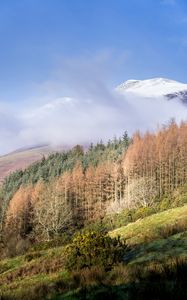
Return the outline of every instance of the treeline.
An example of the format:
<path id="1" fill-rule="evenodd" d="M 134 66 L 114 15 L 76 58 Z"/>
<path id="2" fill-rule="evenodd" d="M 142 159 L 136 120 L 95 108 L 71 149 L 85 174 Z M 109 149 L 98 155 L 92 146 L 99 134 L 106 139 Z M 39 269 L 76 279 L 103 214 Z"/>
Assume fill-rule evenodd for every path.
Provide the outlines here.
<path id="1" fill-rule="evenodd" d="M 25 235 L 31 226 L 30 224 L 34 222 L 32 207 L 33 207 L 33 197 L 40 199 L 35 202 L 44 211 L 44 205 L 46 210 L 43 216 L 58 213 L 58 219 L 62 220 L 63 216 L 61 214 L 64 209 L 66 212 L 64 201 L 68 207 L 68 211 L 70 210 L 75 221 L 75 207 L 82 206 L 82 200 L 80 200 L 80 187 L 76 188 L 76 181 L 78 186 L 83 177 L 87 177 L 92 167 L 94 171 L 99 166 L 105 162 L 111 163 L 118 160 L 127 149 L 131 141 L 126 131 L 120 139 L 115 137 L 105 144 L 101 141 L 95 145 L 91 144 L 86 151 L 82 146 L 78 145 L 71 150 L 60 153 L 52 154 L 48 158 L 44 158 L 39 162 L 34 163 L 24 171 L 20 170 L 15 172 L 5 179 L 0 195 L 1 201 L 1 227 L 5 228 L 4 223 L 9 223 L 9 228 L 12 228 L 9 221 L 12 220 L 11 224 L 15 223 L 20 225 L 13 226 L 14 228 L 19 227 L 23 235 Z M 56 200 L 57 196 L 59 205 L 55 204 L 55 211 L 51 212 L 49 208 Z M 58 232 L 60 232 L 62 226 L 58 224 Z M 82 212 L 79 219 L 83 220 Z M 37 213 L 38 218 L 40 218 L 40 223 L 43 222 Z M 57 232 L 55 228 L 52 233 Z M 45 228 L 44 224 L 40 227 Z M 51 219 L 53 223 L 53 215 Z M 7 226 L 6 227 L 6 231 L 8 231 Z M 23 224 L 25 222 L 28 224 Z"/>
<path id="2" fill-rule="evenodd" d="M 187 122 L 182 122 L 179 126 L 173 121 L 168 125 L 163 127 L 155 133 L 148 132 L 143 135 L 136 133 L 131 141 L 126 132 L 122 138 L 109 141 L 106 146 L 102 142 L 92 146 L 85 152 L 82 147 L 77 146 L 70 151 L 59 154 L 54 154 L 38 163 L 34 164 L 23 172 L 16 172 L 6 179 L 3 188 L 3 199 L 2 228 L 3 236 L 15 236 L 19 235 L 23 238 L 30 236 L 34 239 L 47 240 L 59 235 L 71 227 L 82 226 L 86 223 L 102 218 L 107 214 L 116 213 L 122 210 L 143 207 L 152 207 L 165 195 L 169 195 L 179 187 L 184 185 L 187 181 Z"/>
<path id="3" fill-rule="evenodd" d="M 95 167 L 100 163 L 107 160 L 116 161 L 121 155 L 128 147 L 131 141 L 126 131 L 125 131 L 122 137 L 118 138 L 114 137 L 113 140 L 109 140 L 105 145 L 102 140 L 95 145 L 91 144 L 85 152 L 83 147 L 79 145 L 70 150 L 58 153 L 52 154 L 46 159 L 45 157 L 40 161 L 34 163 L 25 170 L 19 170 L 6 177 L 4 181 L 3 185 L 1 189 L 1 193 L 6 200 L 9 200 L 18 189 L 22 185 L 33 184 L 33 185 L 40 181 L 48 182 L 54 178 L 59 176 L 67 171 L 72 171 L 76 164 L 80 162 L 84 171 L 91 165 Z"/>
<path id="4" fill-rule="evenodd" d="M 143 137 L 140 133 L 136 133 L 133 138 L 133 142 L 130 146 L 124 158 L 123 163 L 124 174 L 127 178 L 128 186 L 127 200 L 131 201 L 133 197 L 133 191 L 136 192 L 136 187 L 144 184 L 146 190 L 149 186 L 150 193 L 156 194 L 160 198 L 164 195 L 169 194 L 177 188 L 184 185 L 187 181 L 187 122 L 182 122 L 179 126 L 172 120 L 169 125 L 164 127 L 156 133 L 151 133 L 147 132 Z"/>

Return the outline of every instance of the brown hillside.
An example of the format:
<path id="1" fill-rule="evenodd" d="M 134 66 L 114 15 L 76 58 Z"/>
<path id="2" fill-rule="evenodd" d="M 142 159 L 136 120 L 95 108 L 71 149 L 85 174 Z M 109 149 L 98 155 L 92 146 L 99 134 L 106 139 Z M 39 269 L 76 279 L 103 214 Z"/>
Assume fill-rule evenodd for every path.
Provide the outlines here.
<path id="1" fill-rule="evenodd" d="M 41 146 L 39 147 L 38 147 L 16 151 L 6 155 L 0 157 L 0 183 L 2 183 L 2 182 L 6 176 L 7 176 L 11 173 L 19 169 L 24 169 L 31 164 L 36 161 L 41 159 L 44 156 L 48 156 L 50 153 L 62 150 L 62 147 L 53 148 L 49 146 Z"/>

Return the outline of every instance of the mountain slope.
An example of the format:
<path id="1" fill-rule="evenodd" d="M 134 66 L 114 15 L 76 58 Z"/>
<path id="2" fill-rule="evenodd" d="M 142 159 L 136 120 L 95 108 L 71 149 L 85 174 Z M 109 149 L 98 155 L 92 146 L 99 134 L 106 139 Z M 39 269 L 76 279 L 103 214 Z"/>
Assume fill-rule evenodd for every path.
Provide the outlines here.
<path id="1" fill-rule="evenodd" d="M 36 161 L 40 160 L 44 156 L 48 156 L 50 153 L 55 152 L 62 150 L 62 147 L 58 146 L 60 147 L 53 148 L 49 146 L 43 145 L 45 146 L 38 146 L 27 148 L 23 148 L 10 153 L 6 155 L 0 157 L 0 184 L 3 180 L 3 179 L 11 173 L 19 169 L 24 169 L 31 164 Z"/>
<path id="2" fill-rule="evenodd" d="M 129 93 L 137 95 L 135 96 L 146 97 L 157 97 L 164 96 L 168 99 L 179 98 L 183 103 L 187 102 L 187 84 L 181 83 L 173 80 L 162 78 L 151 78 L 153 79 L 143 80 L 128 80 L 123 83 L 117 87 L 118 91 L 124 94 Z"/>
<path id="3" fill-rule="evenodd" d="M 176 226 L 176 224 L 181 224 L 177 227 L 176 231 L 185 231 L 187 228 L 186 216 L 187 214 L 187 205 L 183 205 L 185 206 L 169 209 L 165 211 L 157 213 L 147 217 L 140 219 L 133 223 L 130 223 L 126 226 L 121 227 L 112 231 L 110 234 L 113 238 L 119 235 L 127 240 L 128 245 L 134 245 L 152 241 L 152 240 L 156 240 L 161 238 L 163 234 L 162 229 L 167 227 L 168 225 L 172 226 Z M 170 236 L 174 233 L 171 231 Z"/>
<path id="4" fill-rule="evenodd" d="M 172 209 L 156 214 L 113 231 L 109 235 L 116 236 L 119 234 L 126 238 L 128 236 L 134 239 L 134 246 L 125 256 L 125 264 L 116 266 L 111 270 L 105 272 L 101 269 L 97 268 L 89 270 L 88 269 L 72 273 L 67 271 L 64 264 L 65 254 L 65 250 L 64 246 L 55 247 L 36 251 L 35 248 L 31 248 L 29 252 L 22 256 L 1 260 L 0 265 L 1 270 L 0 275 L 1 295 L 7 299 L 27 299 L 29 293 L 31 299 L 35 300 L 40 299 L 66 299 L 66 294 L 68 299 L 84 299 L 77 294 L 82 288 L 85 295 L 90 297 L 89 299 L 102 299 L 100 298 L 94 298 L 94 291 L 90 290 L 92 285 L 95 290 L 101 286 L 109 291 L 113 286 L 120 292 L 120 286 L 125 286 L 123 297 L 115 296 L 114 299 L 140 299 L 138 298 L 128 298 L 127 295 L 129 284 L 132 285 L 134 280 L 139 280 L 139 276 L 138 272 L 145 273 L 145 269 L 148 268 L 153 271 L 158 270 L 164 272 L 164 266 L 170 262 L 175 267 L 175 259 L 179 262 L 187 258 L 187 232 L 185 227 L 178 233 L 171 233 L 166 236 L 154 236 L 158 233 L 158 229 L 164 228 L 166 224 L 171 225 L 175 224 L 180 220 L 186 221 L 187 205 L 183 205 L 185 206 Z M 144 240 L 140 239 L 140 235 L 144 236 L 148 233 L 150 237 L 156 237 L 151 240 Z M 172 268 L 169 273 L 172 274 Z M 153 279 L 151 277 L 151 285 Z M 166 280 L 166 277 L 161 279 Z"/>
<path id="5" fill-rule="evenodd" d="M 182 103 L 187 104 L 187 84 L 181 83 L 173 80 L 162 78 L 152 78 L 154 79 L 140 80 L 127 80 L 116 88 L 116 90 L 126 97 L 126 101 L 122 102 L 120 97 L 120 103 L 116 102 L 118 98 L 114 98 L 112 102 L 112 107 L 110 107 L 110 103 L 107 102 L 107 108 L 109 109 L 109 113 L 105 111 L 105 115 L 110 116 L 110 123 L 112 124 L 112 119 L 120 120 L 122 111 L 123 114 L 123 119 L 119 127 L 123 126 L 123 130 L 127 130 L 130 132 L 137 122 L 139 128 L 147 128 L 150 126 L 155 126 L 155 124 L 163 123 L 171 118 L 175 118 L 177 121 L 186 118 L 186 112 L 183 105 L 176 102 L 169 103 L 163 100 L 180 100 Z M 28 149 L 22 149 L 13 153 L 0 157 L 0 183 L 8 175 L 12 172 L 21 168 L 21 169 L 42 158 L 43 155 L 47 155 L 51 152 L 60 150 L 63 148 L 58 146 L 55 150 L 47 146 L 41 146 Z M 60 124 L 62 128 L 67 127 L 72 129 L 77 128 L 73 130 L 72 135 L 76 132 L 82 132 L 88 139 L 89 131 L 85 133 L 83 130 L 79 130 L 75 122 L 71 123 L 72 120 L 77 120 L 72 113 L 72 98 L 67 98 L 58 99 L 39 108 L 38 110 L 31 112 L 29 116 L 33 118 L 33 121 L 39 115 L 53 114 L 56 109 L 62 120 L 63 119 L 67 119 L 62 117 L 65 109 L 67 109 L 67 117 L 70 121 L 68 124 L 64 123 Z M 103 132 L 110 126 L 106 126 L 104 114 L 100 112 L 102 110 L 97 108 L 97 117 L 99 112 L 102 122 L 99 121 L 94 117 L 91 127 L 87 118 L 87 128 L 97 127 L 97 123 L 99 122 Z M 77 116 L 77 109 L 79 112 L 79 106 L 83 105 L 83 111 L 85 106 L 89 109 L 86 115 L 92 115 L 93 110 L 91 104 L 81 100 L 81 103 L 75 101 L 76 110 L 75 113 Z M 120 106 L 120 115 L 115 114 L 117 110 L 113 109 Z M 112 130 L 117 126 L 115 130 L 117 133 L 119 125 L 111 125 Z M 159 110 L 159 114 L 152 115 L 151 111 L 156 112 L 154 111 Z M 81 124 L 80 120 L 83 117 L 80 117 L 77 122 Z M 147 110 L 141 109 L 146 105 Z M 108 135 L 109 128 L 104 136 Z M 62 105 L 63 110 L 59 111 Z M 119 123 L 115 121 L 116 124 Z M 161 106 L 162 108 L 160 113 Z"/>

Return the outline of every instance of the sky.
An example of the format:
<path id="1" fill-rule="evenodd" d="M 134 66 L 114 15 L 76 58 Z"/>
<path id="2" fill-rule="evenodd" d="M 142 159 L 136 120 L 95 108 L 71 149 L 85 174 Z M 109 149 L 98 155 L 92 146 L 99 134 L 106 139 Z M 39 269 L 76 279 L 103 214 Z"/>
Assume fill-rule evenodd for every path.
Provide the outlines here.
<path id="1" fill-rule="evenodd" d="M 74 140 L 83 142 L 91 135 L 100 138 L 98 131 L 102 124 L 103 136 L 121 133 L 127 123 L 123 123 L 116 111 L 121 100 L 117 99 L 111 91 L 116 86 L 127 79 L 144 79 L 156 77 L 165 77 L 187 83 L 187 0 L 56 0 L 0 0 L 0 154 L 13 150 L 17 147 L 40 142 L 51 142 L 46 138 L 53 135 L 52 142 L 68 143 Z M 130 130 L 135 130 L 139 122 L 132 123 L 133 112 L 130 117 L 126 112 L 126 120 L 131 120 Z M 90 120 L 88 114 L 92 113 L 91 130 L 85 130 Z M 44 126 L 44 132 L 37 135 L 36 130 Z M 80 119 L 79 133 L 74 133 Z M 51 113 L 46 113 L 46 104 Z M 73 139 L 67 135 L 68 130 Z M 92 106 L 88 108 L 88 103 L 92 103 Z M 108 119 L 106 115 L 104 111 L 108 111 Z M 66 135 L 60 132 L 66 130 Z M 67 103 L 71 103 L 66 110 Z M 116 125 L 117 118 L 120 124 Z M 52 110 L 51 105 L 56 107 Z"/>

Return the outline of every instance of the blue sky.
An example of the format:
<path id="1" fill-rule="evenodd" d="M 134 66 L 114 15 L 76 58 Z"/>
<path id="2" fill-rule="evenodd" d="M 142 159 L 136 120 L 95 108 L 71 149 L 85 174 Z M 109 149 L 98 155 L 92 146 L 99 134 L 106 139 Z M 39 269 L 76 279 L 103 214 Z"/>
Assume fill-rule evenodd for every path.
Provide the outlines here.
<path id="1" fill-rule="evenodd" d="M 187 0 L 0 0 L 0 155 L 23 146 L 45 143 L 73 145 L 77 143 L 85 143 L 110 138 L 115 135 L 121 135 L 126 129 L 131 133 L 138 129 L 144 131 L 166 122 L 171 117 L 186 119 L 187 108 L 173 102 L 166 103 L 161 100 L 156 102 L 137 99 L 121 99 L 114 91 L 114 87 L 128 79 L 144 79 L 156 77 L 165 77 L 187 83 Z"/>
<path id="2" fill-rule="evenodd" d="M 68 87 L 70 78 L 65 76 L 59 77 L 67 61 L 72 61 L 76 63 L 85 61 L 94 63 L 99 56 L 98 73 L 102 68 L 103 79 L 111 86 L 130 78 L 141 79 L 153 77 L 167 77 L 185 82 L 187 82 L 187 0 L 72 0 L 0 0 L 0 99 L 8 101 L 15 101 L 19 99 L 27 99 L 31 95 L 41 94 L 35 87 L 48 81 L 61 81 L 64 87 Z M 64 72 L 69 71 L 67 64 Z M 83 68 L 82 72 L 87 71 Z M 108 71 L 103 73 L 104 69 Z"/>

